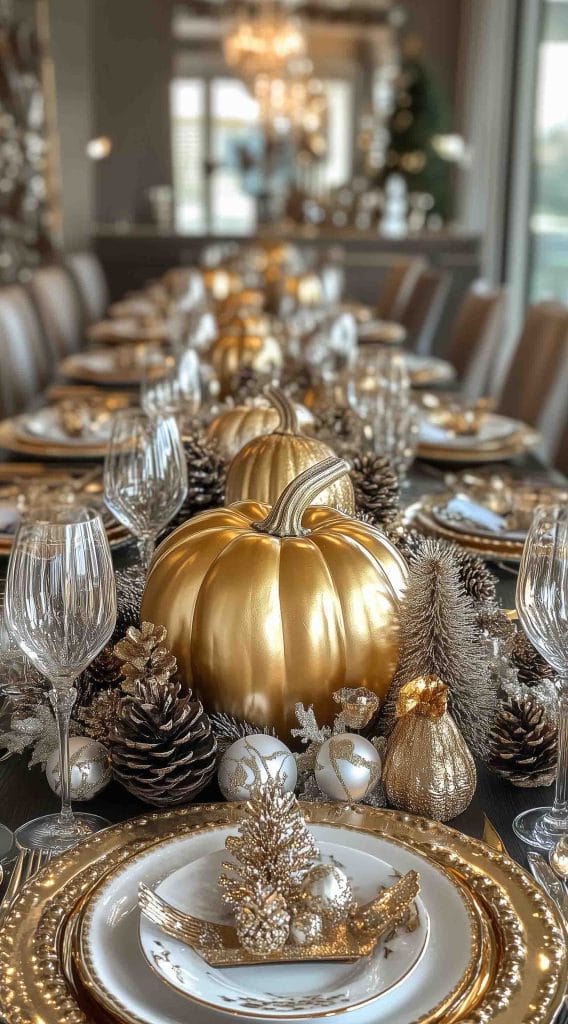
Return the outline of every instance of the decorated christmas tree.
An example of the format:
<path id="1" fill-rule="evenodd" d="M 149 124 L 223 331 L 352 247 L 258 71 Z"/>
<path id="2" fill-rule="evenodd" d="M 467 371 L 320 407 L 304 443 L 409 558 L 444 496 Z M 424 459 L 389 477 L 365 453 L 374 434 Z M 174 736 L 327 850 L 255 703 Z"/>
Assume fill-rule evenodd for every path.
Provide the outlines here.
<path id="1" fill-rule="evenodd" d="M 440 215 L 444 221 L 450 219 L 452 213 L 451 192 L 451 171 L 449 163 L 441 158 L 436 151 L 433 141 L 438 134 L 447 133 L 451 128 L 449 105 L 438 81 L 422 57 L 421 41 L 415 36 L 410 36 L 402 44 L 402 62 L 397 84 L 394 109 L 388 124 L 390 143 L 386 158 L 385 176 L 393 172 L 399 173 L 405 178 L 409 192 L 429 193 L 433 199 L 432 211 Z"/>

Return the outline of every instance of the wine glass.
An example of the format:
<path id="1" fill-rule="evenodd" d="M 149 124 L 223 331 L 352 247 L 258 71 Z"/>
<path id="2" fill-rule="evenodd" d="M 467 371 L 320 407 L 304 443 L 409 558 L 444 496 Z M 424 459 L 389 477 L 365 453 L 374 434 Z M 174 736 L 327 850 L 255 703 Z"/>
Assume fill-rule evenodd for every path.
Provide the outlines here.
<path id="1" fill-rule="evenodd" d="M 116 594 L 112 561 L 107 536 L 100 514 L 91 508 L 58 506 L 44 509 L 36 508 L 32 517 L 22 520 L 16 535 L 8 567 L 5 602 L 7 625 L 13 638 L 35 668 L 47 678 L 51 685 L 49 696 L 58 727 L 61 782 L 61 813 L 44 816 L 19 827 L 16 838 L 20 846 L 55 851 L 66 849 L 109 823 L 94 814 L 74 814 L 70 805 L 69 722 L 76 696 L 75 681 L 111 638 L 116 622 Z"/>
<path id="2" fill-rule="evenodd" d="M 187 468 L 184 451 L 177 423 L 173 417 L 151 416 L 137 410 L 127 410 L 117 415 L 114 422 L 104 468 L 104 484 L 105 502 L 116 518 L 134 534 L 138 541 L 140 557 L 144 571 L 148 568 L 158 535 L 181 507 L 187 492 Z"/>
<path id="3" fill-rule="evenodd" d="M 518 816 L 512 824 L 518 837 L 528 844 L 546 850 L 553 848 L 559 839 L 568 834 L 568 506 L 552 506 L 537 507 L 524 546 L 516 589 L 516 606 L 520 621 L 527 635 L 537 650 L 558 673 L 558 754 L 556 788 L 553 806 L 530 809 Z"/>
<path id="4" fill-rule="evenodd" d="M 0 721 L 10 708 L 10 698 L 12 694 L 13 672 L 13 667 L 16 651 L 20 653 L 7 628 L 5 616 L 4 599 L 3 594 L 0 598 Z M 12 830 L 0 823 L 0 866 L 6 864 L 14 854 L 14 836 Z M 8 755 L 4 755 L 0 760 L 4 760 Z"/>
<path id="5" fill-rule="evenodd" d="M 201 403 L 201 384 L 198 354 L 190 348 L 185 348 L 177 353 L 168 355 L 161 364 L 146 363 L 141 388 L 141 403 L 143 411 L 152 416 L 174 416 L 182 428 L 183 420 L 195 415 Z"/>

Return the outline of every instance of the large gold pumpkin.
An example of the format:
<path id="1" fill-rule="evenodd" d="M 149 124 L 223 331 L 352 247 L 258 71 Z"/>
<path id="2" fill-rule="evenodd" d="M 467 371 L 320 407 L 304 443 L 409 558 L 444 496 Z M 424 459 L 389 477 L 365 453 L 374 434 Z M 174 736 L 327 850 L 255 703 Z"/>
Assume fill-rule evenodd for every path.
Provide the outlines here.
<path id="1" fill-rule="evenodd" d="M 232 458 L 252 439 L 272 432 L 277 429 L 280 422 L 280 415 L 274 406 L 264 402 L 260 403 L 256 402 L 252 405 L 235 406 L 221 413 L 211 422 L 206 432 L 207 440 L 215 446 L 221 456 L 228 460 Z M 296 403 L 295 408 L 299 425 L 303 429 L 309 428 L 314 422 L 313 415 L 303 406 Z"/>
<path id="2" fill-rule="evenodd" d="M 231 384 L 236 373 L 243 367 L 249 367 L 261 373 L 269 373 L 280 368 L 282 364 L 282 354 L 280 346 L 275 337 L 267 333 L 251 334 L 244 330 L 223 333 L 213 344 L 210 351 L 210 359 L 219 380 L 221 397 L 225 397 L 230 394 Z"/>
<path id="3" fill-rule="evenodd" d="M 225 501 L 228 506 L 236 501 L 252 499 L 272 506 L 286 486 L 304 470 L 333 455 L 332 449 L 321 441 L 300 433 L 297 414 L 293 404 L 279 389 L 269 388 L 266 392 L 281 417 L 275 432 L 250 440 L 236 455 L 230 465 L 225 486 Z M 327 505 L 348 513 L 355 513 L 354 490 L 347 472 L 318 494 L 315 500 L 316 504 Z"/>
<path id="4" fill-rule="evenodd" d="M 364 686 L 385 697 L 398 661 L 398 632 L 399 602 L 406 580 L 406 564 L 391 543 L 374 528 L 326 507 L 308 507 L 322 488 L 328 488 L 347 468 L 346 462 L 332 457 L 291 482 L 272 509 L 252 501 L 199 514 L 173 532 L 156 550 L 142 602 L 142 618 L 164 626 L 186 687 L 196 689 L 207 708 L 247 719 L 259 727 L 273 726 L 285 741 L 294 722 L 294 705 L 299 701 L 313 706 L 318 720 L 330 724 L 337 710 L 331 694 L 343 686 Z"/>

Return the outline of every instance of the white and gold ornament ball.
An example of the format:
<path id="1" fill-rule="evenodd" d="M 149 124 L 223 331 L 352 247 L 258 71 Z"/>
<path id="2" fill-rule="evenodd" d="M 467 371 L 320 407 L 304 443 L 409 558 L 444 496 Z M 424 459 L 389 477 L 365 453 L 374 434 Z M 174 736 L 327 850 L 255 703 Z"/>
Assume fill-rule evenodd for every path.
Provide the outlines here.
<path id="1" fill-rule="evenodd" d="M 254 788 L 266 782 L 269 778 L 278 779 L 284 792 L 294 792 L 297 780 L 297 770 L 295 758 L 289 748 L 277 738 L 264 734 L 254 734 L 237 739 L 227 750 L 223 756 L 218 771 L 218 783 L 223 796 L 228 800 L 246 800 L 250 798 Z"/>
<path id="2" fill-rule="evenodd" d="M 342 733 L 331 737 L 323 742 L 317 753 L 315 768 L 315 776 L 319 788 L 324 795 L 334 800 L 358 802 L 364 799 L 375 787 L 381 779 L 381 759 L 378 752 L 370 741 L 361 736 L 351 733 Z"/>
<path id="3" fill-rule="evenodd" d="M 89 737 L 75 736 L 69 739 L 69 756 L 71 775 L 71 799 L 75 802 L 85 802 L 91 800 L 103 790 L 111 780 L 112 773 L 109 755 L 104 745 Z M 45 771 L 49 786 L 57 795 L 61 796 L 61 781 L 59 752 L 56 748 L 48 758 Z"/>
<path id="4" fill-rule="evenodd" d="M 325 925 L 334 927 L 346 919 L 354 903 L 353 893 L 350 881 L 346 874 L 335 863 L 321 863 L 313 866 L 306 874 L 303 881 L 301 890 L 302 900 L 305 910 L 320 916 Z"/>

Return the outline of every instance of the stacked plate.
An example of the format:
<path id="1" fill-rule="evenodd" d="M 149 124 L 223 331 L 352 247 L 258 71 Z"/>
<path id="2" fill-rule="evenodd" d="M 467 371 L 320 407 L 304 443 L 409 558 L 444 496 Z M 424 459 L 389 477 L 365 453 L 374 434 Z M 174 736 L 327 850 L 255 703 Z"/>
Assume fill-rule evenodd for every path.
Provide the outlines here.
<path id="1" fill-rule="evenodd" d="M 77 422 L 77 434 L 71 426 L 67 427 L 62 405 L 54 404 L 36 411 L 5 420 L 0 423 L 0 447 L 22 454 L 47 458 L 72 458 L 78 460 L 89 458 L 104 458 L 107 449 L 112 425 L 112 414 L 110 409 L 92 416 L 84 426 Z"/>
<path id="2" fill-rule="evenodd" d="M 141 384 L 146 366 L 159 365 L 163 362 L 163 354 L 159 347 L 123 345 L 114 348 L 109 347 L 76 353 L 66 358 L 59 366 L 58 371 L 62 377 L 77 381 L 101 385 L 134 386 Z"/>
<path id="3" fill-rule="evenodd" d="M 90 326 L 87 330 L 87 339 L 96 344 L 108 344 L 119 345 L 123 344 L 160 343 L 168 340 L 168 332 L 167 325 L 163 320 L 150 315 L 144 318 L 133 316 L 100 321 Z"/>
<path id="4" fill-rule="evenodd" d="M 376 318 L 373 318 L 358 325 L 358 338 L 360 344 L 369 345 L 400 345 L 404 343 L 407 333 L 405 328 L 397 322 L 381 320 Z"/>
<path id="5" fill-rule="evenodd" d="M 23 510 L 33 504 L 37 505 L 68 500 L 100 509 L 111 548 L 115 548 L 132 539 L 130 533 L 116 521 L 104 504 L 101 473 L 94 474 L 83 469 L 72 470 L 29 462 L 0 463 L 0 555 L 9 555 L 20 518 Z"/>
<path id="6" fill-rule="evenodd" d="M 498 474 L 476 478 L 464 473 L 457 477 L 451 489 L 443 493 L 422 498 L 407 511 L 407 516 L 422 532 L 443 537 L 486 557 L 502 561 L 519 562 L 534 510 L 538 505 L 564 503 L 568 502 L 568 490 L 560 487 L 543 486 L 529 481 L 509 479 Z"/>
<path id="7" fill-rule="evenodd" d="M 418 456 L 439 461 L 470 463 L 479 463 L 508 460 L 525 452 L 536 445 L 539 439 L 538 434 L 519 421 L 493 413 L 484 413 L 475 429 L 470 432 L 459 432 L 439 419 L 438 415 L 424 412 L 422 416 L 419 439 Z"/>
<path id="8" fill-rule="evenodd" d="M 27 885 L 5 919 L 0 940 L 0 1003 L 8 1024 L 31 1019 L 57 1024 L 63 1020 L 123 1024 L 214 1024 L 235 1016 L 244 1020 L 307 1020 L 348 1014 L 352 1024 L 386 1021 L 398 1024 L 446 1024 L 465 1019 L 506 1024 L 550 1024 L 562 1001 L 568 976 L 565 941 L 553 906 L 523 871 L 508 858 L 444 826 L 395 812 L 333 805 L 310 805 L 303 807 L 322 853 L 343 865 L 354 882 L 359 903 L 374 898 L 378 887 L 393 884 L 399 874 L 414 869 L 421 875 L 417 930 L 383 941 L 372 954 L 349 964 L 312 963 L 213 968 L 179 940 L 171 939 L 139 914 L 137 894 L 142 881 L 180 909 L 211 922 L 224 920 L 216 882 L 227 836 L 234 833 L 242 810 L 239 804 L 197 805 L 113 827 L 59 858 Z"/>

